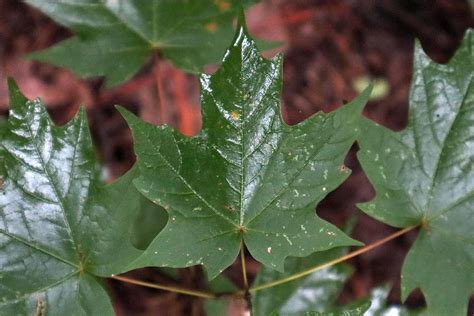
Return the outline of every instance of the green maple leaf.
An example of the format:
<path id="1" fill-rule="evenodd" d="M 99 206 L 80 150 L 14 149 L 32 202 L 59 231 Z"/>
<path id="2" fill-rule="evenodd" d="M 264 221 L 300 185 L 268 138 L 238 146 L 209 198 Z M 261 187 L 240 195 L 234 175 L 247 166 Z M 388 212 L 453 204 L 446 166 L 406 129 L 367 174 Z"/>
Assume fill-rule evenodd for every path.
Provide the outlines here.
<path id="1" fill-rule="evenodd" d="M 34 6 L 74 32 L 76 36 L 60 43 L 51 48 L 31 55 L 32 58 L 69 68 L 81 76 L 107 76 L 109 86 L 124 82 L 133 76 L 149 58 L 152 52 L 157 51 L 170 60 L 178 67 L 190 72 L 196 73 L 201 71 L 204 65 L 219 62 L 234 32 L 232 23 L 240 7 L 240 0 L 116 0 L 112 1 L 100 0 L 74 0 L 60 1 L 26 0 L 26 2 Z M 251 5 L 248 0 L 245 4 Z"/>
<path id="2" fill-rule="evenodd" d="M 280 117 L 281 67 L 282 57 L 264 61 L 244 27 L 239 27 L 234 41 L 225 56 L 222 67 L 213 76 L 201 75 L 203 126 L 202 131 L 196 137 L 186 137 L 167 126 L 152 126 L 123 110 L 122 112 L 133 132 L 140 177 L 134 181 L 137 188 L 151 200 L 168 210 L 170 220 L 165 228 L 133 266 L 165 266 L 182 267 L 200 264 L 206 265 L 210 279 L 234 262 L 242 241 L 255 259 L 282 272 L 285 256 L 302 256 L 340 246 L 359 244 L 332 225 L 318 218 L 314 212 L 315 205 L 345 180 L 350 172 L 343 166 L 345 155 L 355 140 L 361 110 L 370 94 L 368 90 L 357 100 L 329 114 L 319 113 L 295 126 L 287 126 Z"/>
<path id="3" fill-rule="evenodd" d="M 402 295 L 404 300 L 414 288 L 420 288 L 426 297 L 429 315 L 466 315 L 467 300 L 474 289 L 474 148 L 473 116 L 474 110 L 474 33 L 470 29 L 457 53 L 447 65 L 436 64 L 426 56 L 418 43 L 415 52 L 414 75 L 410 97 L 410 115 L 408 127 L 403 132 L 394 132 L 367 121 L 359 141 L 361 150 L 358 155 L 361 163 L 376 191 L 375 200 L 360 206 L 366 213 L 385 223 L 398 227 L 404 227 L 421 224 L 421 230 L 404 263 L 402 274 Z"/>
<path id="4" fill-rule="evenodd" d="M 44 315 L 104 315 L 113 314 L 112 306 L 98 278 L 123 271 L 125 266 L 141 253 L 130 244 L 130 222 L 137 210 L 141 196 L 130 182 L 136 175 L 133 170 L 119 181 L 107 186 L 102 185 L 90 136 L 85 111 L 81 110 L 77 116 L 63 127 L 55 127 L 39 100 L 29 101 L 21 94 L 15 84 L 10 82 L 11 109 L 7 127 L 1 142 L 1 149 L 3 184 L 0 195 L 0 315 Z"/>

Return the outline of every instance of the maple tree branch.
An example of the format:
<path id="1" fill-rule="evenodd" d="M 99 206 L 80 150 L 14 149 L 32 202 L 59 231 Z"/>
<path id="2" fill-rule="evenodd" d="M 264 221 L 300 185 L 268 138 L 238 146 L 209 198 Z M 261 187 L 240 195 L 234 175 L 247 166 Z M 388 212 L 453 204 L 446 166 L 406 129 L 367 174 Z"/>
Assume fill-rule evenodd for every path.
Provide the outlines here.
<path id="1" fill-rule="evenodd" d="M 340 257 L 322 264 L 316 266 L 300 272 L 278 280 L 269 283 L 256 286 L 249 289 L 249 292 L 253 293 L 261 290 L 277 286 L 278 285 L 292 281 L 310 274 L 323 269 L 345 261 L 361 254 L 365 253 L 386 243 L 417 228 L 420 224 L 408 227 L 407 227 L 371 244 Z"/>
<path id="2" fill-rule="evenodd" d="M 214 299 L 218 296 L 214 293 L 197 290 L 183 288 L 172 286 L 162 285 L 138 280 L 126 277 L 113 275 L 112 274 L 111 278 L 117 280 L 127 283 L 146 287 L 158 289 L 186 295 L 192 296 L 209 299 Z"/>

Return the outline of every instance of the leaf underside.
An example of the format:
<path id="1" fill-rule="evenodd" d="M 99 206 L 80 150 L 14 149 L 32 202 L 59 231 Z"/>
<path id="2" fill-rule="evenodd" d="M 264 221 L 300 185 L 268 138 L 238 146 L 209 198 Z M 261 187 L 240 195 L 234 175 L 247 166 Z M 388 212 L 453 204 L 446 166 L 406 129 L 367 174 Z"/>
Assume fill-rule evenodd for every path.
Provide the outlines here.
<path id="1" fill-rule="evenodd" d="M 239 0 L 124 0 L 116 1 L 94 0 L 76 0 L 58 1 L 26 0 L 26 1 L 74 32 L 76 36 L 43 51 L 32 54 L 32 58 L 68 68 L 83 77 L 98 76 L 106 76 L 108 85 L 113 86 L 130 79 L 141 67 L 154 51 L 159 51 L 161 55 L 169 59 L 179 68 L 194 73 L 202 71 L 202 66 L 220 61 L 234 31 L 232 23 L 240 7 Z"/>
<path id="2" fill-rule="evenodd" d="M 468 298 L 474 290 L 474 117 L 474 32 L 470 30 L 466 34 L 461 47 L 449 63 L 445 65 L 437 64 L 428 57 L 417 43 L 415 51 L 414 74 L 410 96 L 410 114 L 408 127 L 403 132 L 394 132 L 366 120 L 361 133 L 359 159 L 376 191 L 375 199 L 359 206 L 366 213 L 385 223 L 398 227 L 421 224 L 419 236 L 406 257 L 402 272 L 402 295 L 404 299 L 416 288 L 420 288 L 425 295 L 429 315 L 466 315 Z"/>
<path id="3" fill-rule="evenodd" d="M 134 182 L 137 188 L 151 200 L 167 209 L 170 218 L 166 226 L 146 251 L 132 266 L 161 266 L 184 267 L 200 264 L 206 265 L 210 279 L 214 277 L 233 262 L 238 254 L 242 240 L 254 258 L 266 265 L 281 271 L 286 256 L 306 256 L 314 252 L 341 246 L 358 244 L 332 225 L 318 218 L 314 212 L 315 205 L 348 177 L 349 171 L 342 163 L 357 134 L 360 113 L 369 95 L 369 90 L 353 102 L 329 114 L 319 113 L 295 126 L 287 126 L 280 117 L 281 70 L 282 58 L 278 56 L 272 60 L 263 60 L 244 27 L 239 26 L 234 42 L 226 54 L 221 68 L 213 76 L 201 75 L 203 127 L 201 133 L 194 137 L 186 137 L 167 126 L 151 126 L 122 109 L 122 113 L 132 129 L 140 175 Z"/>
<path id="4" fill-rule="evenodd" d="M 0 191 L 0 282 L 0 315 L 32 314 L 65 315 L 108 315 L 114 313 L 106 293 L 96 278 L 123 271 L 124 267 L 141 253 L 130 244 L 130 219 L 137 211 L 141 196 L 131 183 L 134 176 L 132 172 L 111 185 L 105 186 L 101 183 L 84 109 L 64 127 L 56 127 L 51 121 L 44 107 L 39 100 L 28 101 L 21 93 L 12 81 L 10 85 L 11 103 L 10 117 L 1 142 L 1 153 L 3 185 Z"/>

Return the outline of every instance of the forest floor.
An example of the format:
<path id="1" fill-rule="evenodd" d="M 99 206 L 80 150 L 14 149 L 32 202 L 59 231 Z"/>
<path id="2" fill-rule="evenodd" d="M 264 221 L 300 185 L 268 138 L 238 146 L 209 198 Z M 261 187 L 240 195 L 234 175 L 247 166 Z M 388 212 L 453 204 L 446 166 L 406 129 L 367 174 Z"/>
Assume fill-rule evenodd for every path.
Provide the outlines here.
<path id="1" fill-rule="evenodd" d="M 356 83 L 362 78 L 381 79 L 388 84 L 389 89 L 385 95 L 368 103 L 364 115 L 394 130 L 401 130 L 406 126 L 408 111 L 408 99 L 412 70 L 412 57 L 415 37 L 419 39 L 423 47 L 430 57 L 439 62 L 446 62 L 457 48 L 466 28 L 474 26 L 471 10 L 467 1 L 440 0 L 401 1 L 381 0 L 377 1 L 351 0 L 268 0 L 250 9 L 246 15 L 251 33 L 260 38 L 284 41 L 283 47 L 265 54 L 269 56 L 280 50 L 284 52 L 284 84 L 282 102 L 282 113 L 287 123 L 294 124 L 321 110 L 329 112 L 357 95 Z M 131 167 L 135 160 L 130 132 L 114 105 L 123 105 L 150 122 L 171 124 L 190 136 L 200 129 L 199 88 L 197 78 L 181 72 L 165 61 L 152 60 L 129 82 L 111 90 L 105 90 L 102 79 L 79 80 L 69 71 L 26 59 L 24 54 L 42 49 L 70 36 L 70 32 L 59 26 L 39 12 L 16 0 L 0 0 L 0 115 L 7 116 L 8 108 L 7 77 L 13 77 L 29 98 L 40 97 L 48 106 L 49 111 L 55 121 L 62 124 L 70 120 L 82 103 L 87 108 L 96 147 L 111 179 L 118 177 Z M 373 287 L 389 283 L 394 285 L 388 302 L 400 303 L 400 271 L 404 256 L 417 233 L 413 232 L 349 262 L 356 268 L 339 299 L 341 303 L 366 296 Z M 369 200 L 373 195 L 373 190 L 357 162 L 354 147 L 346 163 L 353 171 L 349 179 L 318 206 L 317 211 L 320 216 L 341 227 L 352 214 L 358 214 L 358 221 L 353 233 L 354 238 L 369 243 L 389 235 L 394 229 L 369 218 L 357 210 L 355 204 Z M 202 302 L 179 295 L 113 282 L 108 283 L 119 315 L 172 315 L 202 315 Z M 157 270 L 149 268 L 133 272 L 134 277 L 150 281 L 167 282 L 168 278 Z M 202 274 L 197 268 L 179 271 L 183 284 L 192 287 L 201 282 Z M 237 263 L 224 272 L 237 283 L 241 284 L 240 267 Z M 414 292 L 407 301 L 408 306 L 419 306 L 423 304 L 421 292 Z M 259 265 L 249 259 L 248 268 L 250 280 L 257 274 Z M 157 81 L 162 87 L 161 96 L 164 104 L 158 104 Z"/>

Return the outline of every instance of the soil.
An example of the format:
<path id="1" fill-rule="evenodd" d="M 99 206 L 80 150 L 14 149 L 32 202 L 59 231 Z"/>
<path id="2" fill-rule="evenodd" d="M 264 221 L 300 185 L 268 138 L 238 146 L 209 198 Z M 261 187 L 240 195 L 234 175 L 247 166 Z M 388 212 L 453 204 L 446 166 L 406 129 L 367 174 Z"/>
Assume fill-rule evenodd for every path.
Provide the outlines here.
<path id="1" fill-rule="evenodd" d="M 467 1 L 455 0 L 403 0 L 397 1 L 337 0 L 268 0 L 249 10 L 247 17 L 251 33 L 262 38 L 284 41 L 284 47 L 265 54 L 270 56 L 279 51 L 284 51 L 284 87 L 282 101 L 282 113 L 287 123 L 294 124 L 321 110 L 328 112 L 356 96 L 355 82 L 362 77 L 385 80 L 390 89 L 383 98 L 369 103 L 365 111 L 366 116 L 394 130 L 401 130 L 406 126 L 408 111 L 408 98 L 412 69 L 412 57 L 415 38 L 419 39 L 423 47 L 430 57 L 439 62 L 447 62 L 458 46 L 466 29 L 474 26 L 472 12 Z M 111 90 L 105 89 L 103 79 L 80 80 L 67 70 L 28 60 L 26 53 L 46 48 L 72 35 L 69 31 L 59 26 L 41 13 L 17 0 L 0 0 L 0 114 L 6 116 L 8 111 L 6 77 L 13 77 L 29 98 L 40 97 L 48 106 L 49 111 L 55 121 L 62 124 L 71 119 L 81 104 L 87 108 L 95 144 L 111 180 L 121 175 L 133 165 L 135 159 L 130 132 L 113 105 L 123 105 L 150 122 L 171 124 L 190 136 L 200 129 L 199 86 L 196 78 L 183 73 L 164 60 L 151 59 L 131 81 Z M 350 261 L 356 270 L 338 300 L 342 303 L 366 296 L 373 287 L 389 283 L 394 286 L 389 298 L 389 303 L 400 303 L 400 270 L 405 254 L 417 235 L 413 232 Z M 320 216 L 339 226 L 355 214 L 359 218 L 353 233 L 354 238 L 369 243 L 389 235 L 394 229 L 369 218 L 357 210 L 355 204 L 372 199 L 373 190 L 355 158 L 357 148 L 353 148 L 346 163 L 353 171 L 349 179 L 318 206 L 317 211 Z M 107 285 L 112 295 L 117 313 L 123 315 L 203 315 L 202 302 L 185 296 L 109 281 Z M 148 268 L 132 272 L 133 277 L 156 282 L 173 282 L 170 278 L 157 269 Z M 202 270 L 194 268 L 179 270 L 183 286 L 196 287 L 202 283 Z M 240 286 L 242 281 L 238 262 L 224 272 Z M 416 291 L 408 299 L 407 306 L 416 307 L 424 305 L 422 293 Z M 258 271 L 259 264 L 249 259 L 248 270 L 251 281 Z M 243 309 L 235 307 L 233 313 L 237 316 Z M 474 303 L 471 299 L 470 314 L 474 313 Z"/>

